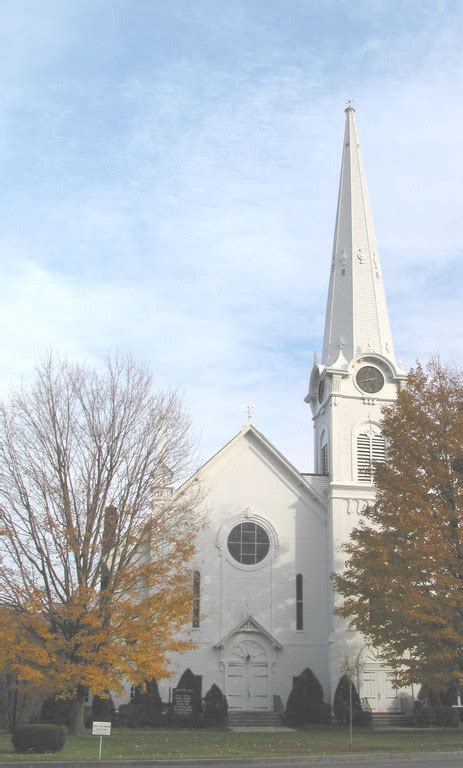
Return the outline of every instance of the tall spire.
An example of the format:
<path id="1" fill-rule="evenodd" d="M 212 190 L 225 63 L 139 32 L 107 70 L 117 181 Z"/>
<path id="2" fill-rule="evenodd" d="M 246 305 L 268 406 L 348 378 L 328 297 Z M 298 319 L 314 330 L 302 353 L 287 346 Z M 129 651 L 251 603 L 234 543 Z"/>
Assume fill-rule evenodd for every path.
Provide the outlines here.
<path id="1" fill-rule="evenodd" d="M 378 353 L 395 363 L 392 338 L 377 246 L 367 189 L 363 162 L 359 146 L 354 108 L 350 103 L 347 108 L 337 212 L 326 317 L 322 364 L 331 365 L 338 359 L 340 347 L 347 362 L 359 354 Z"/>

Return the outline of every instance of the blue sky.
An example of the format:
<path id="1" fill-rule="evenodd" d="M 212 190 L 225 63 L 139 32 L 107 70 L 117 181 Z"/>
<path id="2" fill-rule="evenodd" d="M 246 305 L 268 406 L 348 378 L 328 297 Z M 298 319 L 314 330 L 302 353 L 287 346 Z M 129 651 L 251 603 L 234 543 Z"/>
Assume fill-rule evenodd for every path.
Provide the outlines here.
<path id="1" fill-rule="evenodd" d="M 312 429 L 305 396 L 314 350 L 320 352 L 333 232 L 346 100 L 354 98 L 397 353 L 406 367 L 437 353 L 461 366 L 463 115 L 463 5 L 459 2 L 420 1 L 204 0 L 66 0 L 4 0 L 0 7 L 0 160 L 4 184 L 0 205 L 0 241 L 2 352 L 0 367 L 0 395 L 6 396 L 10 382 L 29 381 L 35 364 L 52 348 L 60 355 L 97 365 L 109 350 L 128 351 L 151 366 L 158 386 L 183 391 L 204 459 L 238 431 L 246 419 L 246 404 L 254 402 L 256 425 L 301 469 L 310 470 Z"/>

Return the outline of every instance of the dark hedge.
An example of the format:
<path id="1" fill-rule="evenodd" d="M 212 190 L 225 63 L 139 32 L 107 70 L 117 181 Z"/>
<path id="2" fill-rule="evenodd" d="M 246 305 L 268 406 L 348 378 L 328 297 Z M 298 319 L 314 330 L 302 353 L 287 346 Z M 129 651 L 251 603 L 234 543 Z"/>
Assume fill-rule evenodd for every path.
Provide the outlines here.
<path id="1" fill-rule="evenodd" d="M 65 742 L 65 728 L 59 725 L 39 723 L 41 724 L 30 724 L 17 726 L 12 735 L 13 746 L 16 752 L 23 753 L 33 752 L 38 753 L 42 753 L 57 752 L 63 749 Z"/>

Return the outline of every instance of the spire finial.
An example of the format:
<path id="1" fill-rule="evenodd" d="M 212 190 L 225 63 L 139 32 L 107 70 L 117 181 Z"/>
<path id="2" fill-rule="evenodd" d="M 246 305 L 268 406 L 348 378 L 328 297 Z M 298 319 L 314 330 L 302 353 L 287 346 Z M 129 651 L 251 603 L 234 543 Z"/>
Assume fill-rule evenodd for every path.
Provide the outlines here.
<path id="1" fill-rule="evenodd" d="M 355 108 L 354 103 L 352 99 L 350 99 L 346 101 L 346 107 L 345 112 L 347 112 L 350 110 L 355 112 Z"/>
<path id="2" fill-rule="evenodd" d="M 252 402 L 250 401 L 247 406 L 247 423 L 250 424 L 252 423 L 252 419 L 254 412 L 254 406 Z"/>

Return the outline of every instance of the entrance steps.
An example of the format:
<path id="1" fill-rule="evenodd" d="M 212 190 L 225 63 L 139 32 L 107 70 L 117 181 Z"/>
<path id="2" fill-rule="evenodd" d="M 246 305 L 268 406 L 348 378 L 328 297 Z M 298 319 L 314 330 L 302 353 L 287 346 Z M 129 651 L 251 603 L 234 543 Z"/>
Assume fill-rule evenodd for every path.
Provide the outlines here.
<path id="1" fill-rule="evenodd" d="M 386 729 L 404 727 L 412 726 L 412 717 L 409 715 L 405 715 L 400 713 L 386 712 L 372 712 L 372 724 L 374 729 Z"/>
<path id="2" fill-rule="evenodd" d="M 281 717 L 278 713 L 271 711 L 229 711 L 228 718 L 228 726 L 232 728 L 237 727 L 269 728 L 274 727 L 278 727 L 282 725 Z"/>

